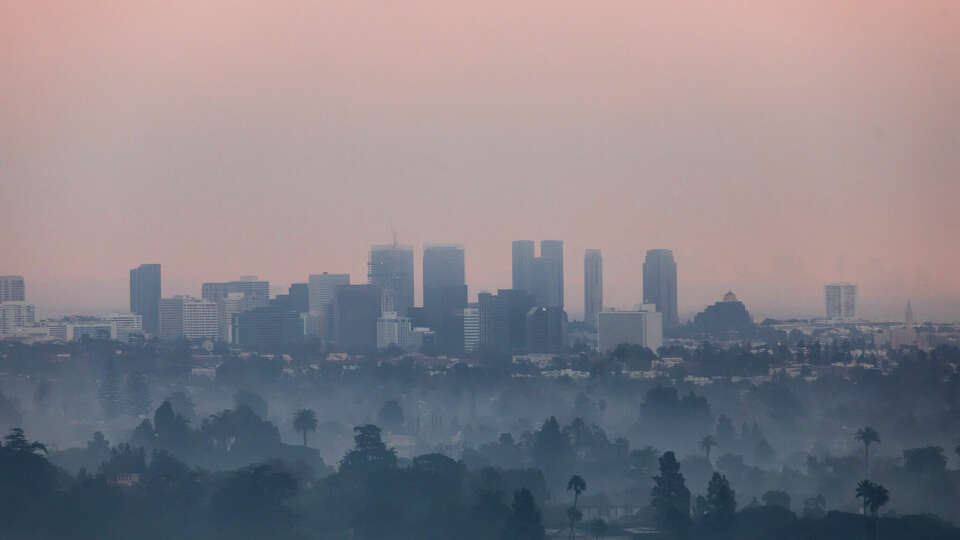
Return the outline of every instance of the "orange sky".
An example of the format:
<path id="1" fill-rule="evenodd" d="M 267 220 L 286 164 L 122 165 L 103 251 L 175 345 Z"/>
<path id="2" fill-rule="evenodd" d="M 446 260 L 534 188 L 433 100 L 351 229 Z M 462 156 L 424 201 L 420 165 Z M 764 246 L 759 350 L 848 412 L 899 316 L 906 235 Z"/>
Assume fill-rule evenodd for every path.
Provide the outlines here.
<path id="1" fill-rule="evenodd" d="M 505 2 L 328 2 L 201 1 L 6 2 L 0 9 L 0 270 L 26 276 L 29 298 L 44 311 L 125 307 L 128 269 L 144 261 L 164 264 L 164 294 L 199 293 L 200 283 L 253 273 L 282 286 L 321 271 L 348 271 L 361 282 L 369 244 L 389 241 L 393 227 L 405 243 L 454 242 L 465 244 L 470 292 L 510 286 L 510 240 L 556 238 L 565 240 L 568 312 L 582 313 L 582 250 L 603 249 L 607 305 L 627 307 L 641 300 L 641 263 L 646 248 L 673 248 L 680 267 L 680 314 L 690 315 L 732 288 L 756 315 L 820 314 L 823 283 L 842 279 L 860 284 L 862 316 L 899 318 L 908 297 L 921 317 L 960 320 L 960 4 L 950 1 L 836 1 L 724 2 L 713 1 Z"/>

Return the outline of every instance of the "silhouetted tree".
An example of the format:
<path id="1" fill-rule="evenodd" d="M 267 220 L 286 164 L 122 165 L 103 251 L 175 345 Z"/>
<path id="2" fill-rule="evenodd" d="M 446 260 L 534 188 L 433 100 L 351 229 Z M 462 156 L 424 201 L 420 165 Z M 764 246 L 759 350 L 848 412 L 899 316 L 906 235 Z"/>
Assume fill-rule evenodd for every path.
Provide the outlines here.
<path id="1" fill-rule="evenodd" d="M 404 413 L 402 408 L 396 400 L 389 400 L 382 405 L 378 412 L 377 417 L 378 422 L 390 431 L 395 431 L 404 425 Z"/>
<path id="2" fill-rule="evenodd" d="M 574 493 L 573 506 L 568 511 L 568 517 L 570 525 L 570 534 L 571 540 L 574 536 L 575 524 L 582 519 L 582 513 L 578 508 L 578 502 L 580 494 L 588 488 L 585 481 L 580 475 L 573 475 L 568 481 L 566 489 Z"/>
<path id="3" fill-rule="evenodd" d="M 779 490 L 769 490 L 762 495 L 761 499 L 766 506 L 778 506 L 790 510 L 791 498 L 787 492 Z"/>
<path id="4" fill-rule="evenodd" d="M 865 472 L 868 479 L 870 475 L 869 459 L 870 449 L 871 444 L 878 444 L 881 442 L 879 434 L 876 430 L 871 427 L 867 426 L 856 430 L 855 439 L 863 444 L 864 448 Z"/>
<path id="5" fill-rule="evenodd" d="M 872 515 L 875 523 L 875 537 L 879 539 L 879 520 L 877 514 L 879 508 L 885 505 L 889 500 L 889 492 L 884 486 L 872 482 L 868 480 L 863 480 L 857 484 L 856 493 L 857 498 L 863 498 L 864 514 L 865 518 L 868 507 Z"/>
<path id="6" fill-rule="evenodd" d="M 395 448 L 387 448 L 381 438 L 381 429 L 375 425 L 369 424 L 355 427 L 354 432 L 355 447 L 346 454 L 340 463 L 340 472 L 345 473 L 367 473 L 382 470 L 395 468 L 397 460 Z"/>
<path id="7" fill-rule="evenodd" d="M 709 481 L 703 507 L 701 510 L 703 522 L 717 538 L 732 538 L 736 519 L 736 503 L 735 492 L 724 475 L 715 472 Z"/>
<path id="8" fill-rule="evenodd" d="M 541 540 L 545 538 L 545 533 L 542 522 L 540 511 L 537 507 L 532 494 L 528 489 L 524 488 L 515 492 L 510 516 L 508 517 L 502 540 Z"/>
<path id="9" fill-rule="evenodd" d="M 233 397 L 234 401 L 234 408 L 238 409 L 243 406 L 247 407 L 258 416 L 263 419 L 267 419 L 268 415 L 268 403 L 258 394 L 249 390 L 241 389 L 236 392 Z"/>
<path id="10" fill-rule="evenodd" d="M 311 409 L 302 409 L 295 412 L 293 422 L 294 429 L 303 434 L 303 446 L 307 446 L 307 432 L 316 430 L 318 423 L 315 412 Z"/>
<path id="11" fill-rule="evenodd" d="M 654 478 L 655 484 L 651 492 L 652 504 L 654 508 L 657 524 L 661 531 L 673 537 L 682 538 L 686 537 L 690 522 L 690 491 L 685 485 L 684 477 L 680 471 L 680 467 L 673 452 L 668 450 L 659 459 L 660 474 Z"/>
<path id="12" fill-rule="evenodd" d="M 710 454 L 713 447 L 718 446 L 716 439 L 711 435 L 706 435 L 701 439 L 700 444 L 700 448 L 704 451 L 706 459 L 709 461 L 710 459 Z"/>

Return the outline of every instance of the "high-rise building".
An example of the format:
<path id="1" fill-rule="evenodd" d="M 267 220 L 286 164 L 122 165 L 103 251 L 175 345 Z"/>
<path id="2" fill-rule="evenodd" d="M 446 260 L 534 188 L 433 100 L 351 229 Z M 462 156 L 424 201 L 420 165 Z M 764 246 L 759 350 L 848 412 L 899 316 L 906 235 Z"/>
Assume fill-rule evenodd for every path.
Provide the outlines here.
<path id="1" fill-rule="evenodd" d="M 381 315 L 377 322 L 377 349 L 384 349 L 394 346 L 407 350 L 416 350 L 419 346 L 419 340 L 416 334 L 409 318 L 399 316 L 394 312 L 386 312 Z"/>
<path id="2" fill-rule="evenodd" d="M 596 328 L 597 324 L 597 316 L 603 309 L 603 289 L 602 266 L 602 257 L 599 249 L 587 249 L 585 253 L 584 262 L 584 297 L 585 301 L 584 318 L 585 323 L 591 327 Z"/>
<path id="3" fill-rule="evenodd" d="M 481 322 L 481 311 L 479 305 L 472 305 L 467 307 L 462 308 L 460 318 L 463 324 L 463 328 L 462 332 L 463 338 L 463 349 L 465 353 L 471 353 L 475 352 L 480 348 L 481 342 L 480 330 Z"/>
<path id="4" fill-rule="evenodd" d="M 269 281 L 260 281 L 254 276 L 244 276 L 242 279 L 228 282 L 208 282 L 202 284 L 202 298 L 215 303 L 231 293 L 244 293 L 244 310 L 267 306 L 269 302 Z"/>
<path id="5" fill-rule="evenodd" d="M 484 292 L 478 295 L 480 347 L 496 353 L 509 353 L 516 350 L 524 350 L 526 346 L 526 315 L 535 305 L 534 296 L 524 291 L 518 291 L 510 289 L 499 289 L 496 295 Z"/>
<path id="6" fill-rule="evenodd" d="M 270 300 L 269 306 L 286 311 L 294 311 L 298 313 L 309 313 L 309 306 L 308 283 L 294 283 L 290 285 L 287 294 L 279 294 Z"/>
<path id="7" fill-rule="evenodd" d="M 186 296 L 176 296 L 172 298 L 161 299 L 159 307 L 159 336 L 163 339 L 177 339 L 182 337 L 193 340 L 217 340 L 219 333 L 218 303 L 203 299 L 198 299 Z"/>
<path id="8" fill-rule="evenodd" d="M 377 322 L 382 312 L 382 291 L 379 286 L 372 284 L 363 285 L 341 285 L 336 289 L 335 312 L 334 318 L 337 338 L 336 343 L 340 349 L 350 352 L 359 352 L 376 350 L 377 344 Z"/>
<path id="9" fill-rule="evenodd" d="M 228 343 L 233 342 L 233 331 L 234 315 L 241 313 L 245 311 L 245 293 L 237 292 L 232 293 L 227 293 L 226 297 L 222 297 L 217 301 L 218 317 L 218 337 L 220 341 Z"/>
<path id="10" fill-rule="evenodd" d="M 527 240 L 519 240 L 512 243 L 512 261 L 513 291 L 524 291 L 534 296 L 536 305 L 563 308 L 564 302 L 563 253 L 563 242 L 556 240 L 543 240 L 540 244 L 540 257 L 535 257 L 535 245 L 533 241 Z"/>
<path id="11" fill-rule="evenodd" d="M 534 268 L 535 270 L 534 283 L 538 306 L 564 308 L 564 282 L 563 259 L 563 242 L 558 240 L 542 240 L 540 246 L 540 255 L 535 262 Z"/>
<path id="12" fill-rule="evenodd" d="M 526 351 L 533 353 L 551 353 L 560 352 L 565 344 L 566 334 L 567 317 L 562 308 L 537 306 L 530 309 L 526 316 Z"/>
<path id="13" fill-rule="evenodd" d="M 159 335 L 159 307 L 161 296 L 161 264 L 142 264 L 137 268 L 130 270 L 130 312 L 142 316 L 142 325 L 145 332 L 152 335 Z"/>
<path id="14" fill-rule="evenodd" d="M 461 351 L 463 346 L 463 330 L 461 322 L 461 311 L 467 304 L 467 287 L 465 281 L 465 260 L 462 245 L 429 245 L 424 247 L 423 260 L 423 313 L 426 325 L 435 331 L 438 349 L 442 352 L 453 353 Z"/>
<path id="15" fill-rule="evenodd" d="M 369 254 L 368 271 L 368 279 L 370 284 L 376 285 L 381 289 L 383 296 L 381 304 L 383 311 L 392 311 L 401 316 L 406 316 L 409 309 L 414 306 L 414 274 L 413 251 L 412 246 L 393 244 L 372 246 Z"/>
<path id="16" fill-rule="evenodd" d="M 0 302 L 26 302 L 25 287 L 25 282 L 22 276 L 8 275 L 10 276 L 0 276 Z"/>
<path id="17" fill-rule="evenodd" d="M 857 286 L 849 283 L 833 283 L 825 286 L 826 317 L 829 319 L 852 319 L 856 317 L 856 308 Z"/>
<path id="18" fill-rule="evenodd" d="M 334 307 L 337 287 L 350 284 L 350 274 L 333 274 L 325 272 L 321 274 L 311 274 L 308 281 L 309 309 L 311 316 L 316 319 L 317 333 L 322 337 L 331 339 L 335 336 L 334 331 Z"/>
<path id="19" fill-rule="evenodd" d="M 232 342 L 246 349 L 272 351 L 285 344 L 296 342 L 303 337 L 303 322 L 297 311 L 281 309 L 274 306 L 268 306 L 237 313 L 232 315 Z"/>
<path id="20" fill-rule="evenodd" d="M 601 353 L 606 353 L 611 351 L 621 344 L 634 345 L 645 347 L 655 352 L 662 346 L 662 313 L 647 311 L 606 311 L 598 314 L 598 348 Z"/>
<path id="21" fill-rule="evenodd" d="M 647 251 L 643 268 L 643 302 L 656 305 L 657 311 L 662 313 L 663 328 L 671 328 L 679 326 L 677 288 L 677 266 L 671 250 L 666 249 L 655 249 Z"/>
<path id="22" fill-rule="evenodd" d="M 12 336 L 17 330 L 34 324 L 36 320 L 36 315 L 35 306 L 21 301 L 8 301 L 0 303 L 0 338 Z"/>
<path id="23" fill-rule="evenodd" d="M 533 268 L 535 256 L 535 243 L 531 240 L 518 240 L 512 242 L 512 289 L 518 291 L 525 291 L 532 294 L 534 289 L 533 278 Z"/>

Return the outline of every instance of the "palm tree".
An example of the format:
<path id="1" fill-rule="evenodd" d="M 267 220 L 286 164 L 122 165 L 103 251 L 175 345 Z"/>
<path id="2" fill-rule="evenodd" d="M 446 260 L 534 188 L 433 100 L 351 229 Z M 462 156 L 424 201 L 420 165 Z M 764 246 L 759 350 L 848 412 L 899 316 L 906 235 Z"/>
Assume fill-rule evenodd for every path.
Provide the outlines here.
<path id="1" fill-rule="evenodd" d="M 865 459 L 865 467 L 866 475 L 869 479 L 870 474 L 869 461 L 869 453 L 870 445 L 874 443 L 878 444 L 881 442 L 879 434 L 876 430 L 871 427 L 868 426 L 858 429 L 855 435 L 855 439 L 864 445 Z"/>
<path id="2" fill-rule="evenodd" d="M 318 423 L 315 412 L 311 409 L 302 409 L 295 412 L 293 421 L 293 425 L 296 431 L 303 433 L 303 445 L 307 447 L 307 432 L 316 430 Z"/>
<path id="3" fill-rule="evenodd" d="M 718 443 L 715 438 L 711 435 L 705 435 L 701 440 L 700 445 L 701 449 L 705 452 L 706 459 L 710 462 L 710 455 L 712 447 L 718 446 Z"/>
<path id="4" fill-rule="evenodd" d="M 889 492 L 884 486 L 874 483 L 869 480 L 864 480 L 858 483 L 856 490 L 856 496 L 863 499 L 864 511 L 865 518 L 868 506 L 875 522 L 875 537 L 879 539 L 879 520 L 877 514 L 878 510 L 889 501 Z"/>
<path id="5" fill-rule="evenodd" d="M 574 498 L 573 505 L 567 512 L 570 523 L 570 538 L 573 539 L 575 534 L 574 529 L 576 523 L 582 518 L 582 514 L 577 507 L 579 496 L 588 488 L 585 481 L 580 475 L 574 475 L 569 479 L 566 490 L 574 492 Z"/>

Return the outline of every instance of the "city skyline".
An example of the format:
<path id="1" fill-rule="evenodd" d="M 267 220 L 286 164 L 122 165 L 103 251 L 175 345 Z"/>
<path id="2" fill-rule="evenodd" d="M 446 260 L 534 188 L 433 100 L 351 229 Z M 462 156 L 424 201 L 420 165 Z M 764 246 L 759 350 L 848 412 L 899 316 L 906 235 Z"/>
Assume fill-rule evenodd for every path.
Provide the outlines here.
<path id="1" fill-rule="evenodd" d="M 960 229 L 957 134 L 959 108 L 951 107 L 960 78 L 955 46 L 960 8 L 955 2 L 839 2 L 828 10 L 796 0 L 767 4 L 705 4 L 692 9 L 666 1 L 586 7 L 569 2 L 510 5 L 498 0 L 479 10 L 423 0 L 413 7 L 316 4 L 288 11 L 248 2 L 230 5 L 214 0 L 201 6 L 108 3 L 103 9 L 61 11 L 29 2 L 4 6 L 0 71 L 6 98 L 0 104 L 0 158 L 4 174 L 0 216 L 5 272 L 26 277 L 32 301 L 45 310 L 116 309 L 125 306 L 126 270 L 146 260 L 165 265 L 165 290 L 198 296 L 200 283 L 254 272 L 282 286 L 323 270 L 364 276 L 368 245 L 387 242 L 394 229 L 403 243 L 454 242 L 467 246 L 470 291 L 493 290 L 510 285 L 509 243 L 516 238 L 558 238 L 566 244 L 564 304 L 576 313 L 582 304 L 580 255 L 588 246 L 604 252 L 606 299 L 627 306 L 643 299 L 637 271 L 646 249 L 671 248 L 681 268 L 680 314 L 688 316 L 731 288 L 758 314 L 797 315 L 821 313 L 823 283 L 858 282 L 863 317 L 897 318 L 909 298 L 927 319 L 960 319 L 960 252 L 951 248 Z M 76 237 L 101 239 L 94 252 Z"/>
<path id="2" fill-rule="evenodd" d="M 309 277 L 318 277 L 322 274 L 312 273 L 288 283 L 267 279 L 257 282 L 258 276 L 237 274 L 232 277 L 241 276 L 239 280 L 226 279 L 222 282 L 212 282 L 204 280 L 192 289 L 177 290 L 163 294 L 164 299 L 179 296 L 204 298 L 212 286 L 226 287 L 231 284 L 242 285 L 257 283 L 269 283 L 268 293 L 270 298 L 288 293 L 288 286 L 299 285 L 306 286 Z M 423 307 L 423 255 L 438 248 L 457 249 L 465 260 L 463 265 L 469 268 L 469 256 L 463 257 L 465 248 L 462 244 L 426 242 L 418 245 L 398 245 L 396 249 L 412 254 L 414 267 L 413 282 L 414 297 L 413 306 Z M 121 313 L 131 311 L 118 306 L 83 305 L 61 310 L 44 305 L 40 302 L 31 299 L 29 303 L 37 306 L 38 316 L 91 315 L 113 312 Z M 823 294 L 824 288 L 836 283 L 832 281 L 816 285 L 817 293 L 819 297 L 812 302 L 803 302 L 820 306 L 810 311 L 805 312 L 788 308 L 784 311 L 771 313 L 762 309 L 754 310 L 751 303 L 751 310 L 757 317 L 758 321 L 766 317 L 821 317 L 825 315 L 823 305 Z M 581 293 L 579 297 L 580 306 L 564 306 L 564 310 L 571 316 L 571 320 L 582 320 L 586 314 L 583 309 L 585 302 L 585 273 L 580 273 L 575 277 L 580 281 L 573 283 L 566 275 L 562 275 L 565 297 L 571 291 L 579 288 Z M 682 276 L 677 281 L 679 301 L 679 322 L 684 323 L 711 303 L 696 305 L 684 302 L 684 290 Z M 637 276 L 641 294 L 638 298 L 604 301 L 602 309 L 629 310 L 645 302 L 642 293 L 643 273 L 641 269 Z M 863 312 L 861 300 L 858 292 L 857 305 L 857 318 L 865 320 L 890 321 L 897 320 L 902 316 L 903 308 L 878 315 Z M 512 283 L 502 287 L 480 288 L 473 286 L 468 279 L 466 285 L 468 291 L 467 301 L 472 304 L 477 303 L 479 293 L 495 293 L 498 289 L 511 288 Z M 363 284 L 370 283 L 369 272 L 370 263 L 369 254 L 373 251 L 393 248 L 392 244 L 370 244 L 367 251 L 366 274 L 362 276 L 363 281 L 353 282 Z M 672 250 L 660 248 L 641 251 L 645 259 L 652 252 L 667 252 L 672 255 Z M 337 274 L 331 272 L 329 276 L 337 278 L 356 279 L 352 274 L 343 273 Z M 885 299 L 868 298 L 864 305 L 876 305 L 879 300 L 890 302 L 889 297 Z M 938 318 L 921 315 L 925 320 L 947 322 L 954 319 Z M 585 258 L 598 250 L 586 247 L 581 253 Z M 606 268 L 601 269 L 601 279 L 606 279 Z M 577 255 L 567 253 L 563 254 L 564 260 Z M 170 279 L 165 272 L 163 276 L 163 283 Z M 129 293 L 125 302 L 129 306 L 130 298 Z M 140 267 L 156 266 L 160 265 L 144 264 Z M 907 297 L 904 302 L 913 302 L 912 298 Z M 508 265 L 508 273 L 510 265 L 515 264 L 515 260 Z M 178 276 L 174 276 L 173 280 L 179 281 Z M 514 249 L 518 241 L 513 241 Z M 562 250 L 563 240 L 559 241 Z M 586 266 L 580 265 L 585 272 Z M 24 276 L 12 276 L 20 279 Z M 512 260 L 515 250 L 510 255 Z M 680 267 L 679 263 L 675 261 L 676 266 Z M 225 275 L 222 271 L 217 275 Z M 682 275 L 682 269 L 677 273 Z M 535 268 L 530 269 L 535 272 Z"/>

